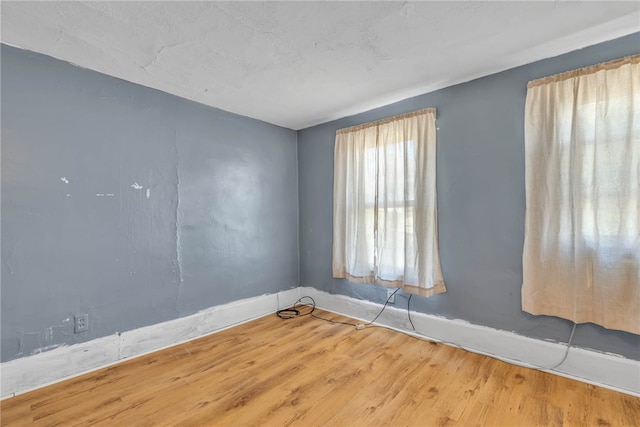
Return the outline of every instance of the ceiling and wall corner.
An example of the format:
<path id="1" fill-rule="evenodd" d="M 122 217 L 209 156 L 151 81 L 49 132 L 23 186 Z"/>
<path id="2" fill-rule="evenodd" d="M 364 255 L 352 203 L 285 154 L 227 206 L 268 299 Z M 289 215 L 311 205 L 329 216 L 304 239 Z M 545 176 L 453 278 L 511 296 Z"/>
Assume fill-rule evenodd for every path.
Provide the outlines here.
<path id="1" fill-rule="evenodd" d="M 19 2 L 3 1 L 1 41 L 6 44 L 41 53 L 87 68 L 214 107 L 296 130 L 365 111 L 403 99 L 630 34 L 640 29 L 640 2 L 268 2 Z"/>

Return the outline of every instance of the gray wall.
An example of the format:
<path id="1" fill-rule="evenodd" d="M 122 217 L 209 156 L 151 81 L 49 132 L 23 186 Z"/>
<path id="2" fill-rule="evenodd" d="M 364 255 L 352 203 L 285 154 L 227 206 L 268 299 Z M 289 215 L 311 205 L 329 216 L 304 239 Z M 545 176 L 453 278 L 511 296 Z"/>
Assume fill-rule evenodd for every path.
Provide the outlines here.
<path id="1" fill-rule="evenodd" d="M 437 172 L 439 239 L 442 268 L 448 292 L 428 299 L 412 297 L 411 310 L 460 319 L 537 338 L 567 341 L 573 324 L 561 319 L 544 316 L 534 317 L 521 311 L 522 256 L 525 205 L 523 124 L 526 86 L 529 80 L 631 54 L 640 52 L 640 33 L 413 98 L 374 110 L 300 131 L 298 135 L 300 226 L 300 283 L 330 292 L 378 302 L 386 300 L 386 289 L 371 285 L 352 285 L 343 280 L 331 279 L 333 153 L 335 133 L 337 129 L 427 107 L 437 107 L 438 143 Z M 640 359 L 640 336 L 606 329 L 591 324 L 577 326 L 574 345 L 621 354 L 634 359 Z M 406 307 L 407 296 L 396 298 L 396 307 Z"/>
<path id="2" fill-rule="evenodd" d="M 413 297 L 411 309 L 461 319 L 538 338 L 566 341 L 572 324 L 552 317 L 527 315 L 520 310 L 524 208 L 523 114 L 527 80 L 640 51 L 640 33 L 621 39 L 396 103 L 376 110 L 300 131 L 296 158 L 296 132 L 207 107 L 67 64 L 44 56 L 2 46 L 1 112 L 2 116 L 1 205 L 2 226 L 1 305 L 1 361 L 6 361 L 65 344 L 79 342 L 184 316 L 214 305 L 303 285 L 383 303 L 386 291 L 374 285 L 352 285 L 331 277 L 331 224 L 334 134 L 336 129 L 426 107 L 438 107 L 438 193 L 441 260 L 449 292 L 429 299 Z M 587 324 L 578 326 L 574 344 L 640 359 L 640 337 Z M 90 331 L 74 335 L 71 319 L 75 313 L 89 313 Z M 406 307 L 407 297 L 399 295 L 395 306 Z M 298 264 L 298 197 L 300 259 Z"/>
<path id="3" fill-rule="evenodd" d="M 188 315 L 205 308 L 243 298 L 298 287 L 298 237 L 296 132 L 211 108 L 70 65 L 54 59 L 2 45 L 1 50 L 2 173 L 1 178 L 2 251 L 1 294 L 1 361 L 5 361 L 64 344 L 71 344 Z M 89 332 L 74 334 L 71 320 L 76 313 L 89 313 Z M 143 189 L 131 188 L 137 182 Z"/>

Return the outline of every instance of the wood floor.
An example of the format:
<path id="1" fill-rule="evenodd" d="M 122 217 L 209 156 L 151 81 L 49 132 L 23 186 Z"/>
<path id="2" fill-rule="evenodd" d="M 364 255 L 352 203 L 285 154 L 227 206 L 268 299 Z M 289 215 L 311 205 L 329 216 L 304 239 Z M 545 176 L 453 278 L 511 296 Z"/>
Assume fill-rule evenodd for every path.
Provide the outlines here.
<path id="1" fill-rule="evenodd" d="M 513 366 L 494 359 L 443 345 L 420 340 L 390 330 L 375 327 L 357 330 L 353 327 L 325 322 L 309 316 L 286 320 L 271 315 L 198 340 L 129 361 L 3 401 L 0 405 L 2 426 L 26 425 L 189 426 L 219 425 L 224 426 L 258 425 L 263 426 L 428 426 L 435 425 L 486 426 L 640 426 L 640 399 L 627 395 L 534 370 Z M 337 320 L 347 319 L 330 313 L 321 314 Z"/>

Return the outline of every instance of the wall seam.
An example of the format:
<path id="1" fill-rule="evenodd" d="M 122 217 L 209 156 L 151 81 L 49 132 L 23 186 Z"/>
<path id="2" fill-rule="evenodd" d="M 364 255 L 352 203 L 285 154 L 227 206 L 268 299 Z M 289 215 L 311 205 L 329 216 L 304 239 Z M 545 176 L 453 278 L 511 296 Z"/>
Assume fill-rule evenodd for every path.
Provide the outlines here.
<path id="1" fill-rule="evenodd" d="M 296 191 L 296 219 L 297 223 L 296 230 L 297 254 L 297 287 L 301 287 L 301 263 L 300 240 L 301 233 L 300 226 L 300 185 L 299 162 L 299 130 L 295 130 L 295 151 Z"/>

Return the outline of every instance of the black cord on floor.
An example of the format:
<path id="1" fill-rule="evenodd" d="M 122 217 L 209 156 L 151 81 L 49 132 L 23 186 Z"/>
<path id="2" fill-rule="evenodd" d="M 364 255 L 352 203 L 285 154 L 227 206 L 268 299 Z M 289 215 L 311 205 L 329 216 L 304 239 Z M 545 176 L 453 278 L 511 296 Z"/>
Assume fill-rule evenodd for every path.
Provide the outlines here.
<path id="1" fill-rule="evenodd" d="M 314 299 L 309 296 L 303 296 L 295 302 L 291 308 L 287 308 L 277 311 L 276 314 L 282 319 L 288 319 L 292 318 L 305 316 L 309 315 L 314 318 L 337 324 L 342 324 L 357 327 L 358 325 L 353 323 L 345 322 L 338 321 L 321 317 L 313 314 L 316 308 L 316 304 Z M 300 310 L 304 307 L 310 307 L 310 310 L 303 312 Z M 303 302 L 304 298 L 310 300 L 310 303 Z"/>
<path id="2" fill-rule="evenodd" d="M 389 295 L 383 307 L 373 320 L 365 324 L 361 325 L 347 322 L 343 322 L 325 318 L 313 314 L 316 308 L 315 300 L 309 296 L 303 296 L 294 303 L 292 307 L 279 310 L 275 313 L 282 319 L 289 319 L 309 315 L 317 319 L 323 320 L 331 323 L 348 325 L 361 329 L 364 327 L 372 325 L 378 318 L 386 308 L 391 298 L 398 292 L 399 288 Z M 303 307 L 312 307 L 309 311 L 303 313 L 300 309 Z M 312 301 L 309 303 L 303 302 L 304 298 Z"/>
<path id="3" fill-rule="evenodd" d="M 416 330 L 411 318 L 410 306 L 410 302 L 413 294 L 410 294 L 408 299 L 407 306 L 407 311 L 408 319 L 414 331 Z"/>

